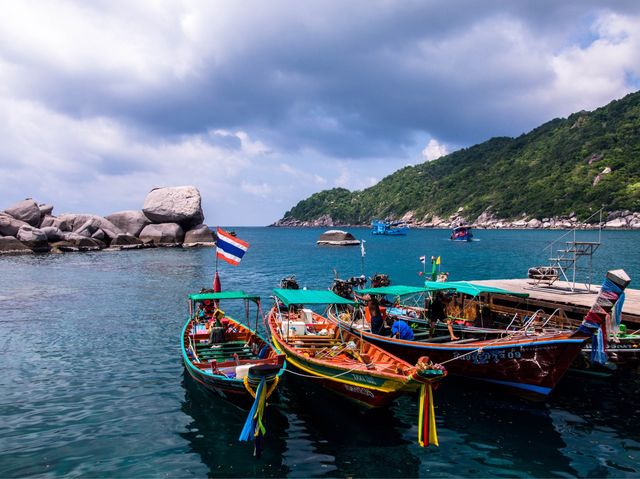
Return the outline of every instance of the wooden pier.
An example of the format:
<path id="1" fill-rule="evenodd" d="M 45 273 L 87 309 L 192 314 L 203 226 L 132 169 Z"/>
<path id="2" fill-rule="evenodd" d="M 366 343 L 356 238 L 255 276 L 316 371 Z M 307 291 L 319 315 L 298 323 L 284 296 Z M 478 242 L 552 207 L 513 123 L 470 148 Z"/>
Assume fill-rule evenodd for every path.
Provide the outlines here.
<path id="1" fill-rule="evenodd" d="M 476 284 L 495 287 L 518 293 L 525 293 L 529 295 L 528 299 L 501 297 L 507 310 L 509 307 L 508 302 L 527 303 L 528 307 L 554 308 L 560 308 L 567 316 L 576 318 L 584 316 L 593 304 L 600 289 L 599 285 L 588 285 L 576 282 L 573 292 L 571 289 L 572 283 L 561 281 L 555 281 L 552 285 L 538 284 L 529 279 L 499 279 L 497 280 L 472 280 Z M 640 290 L 626 288 L 625 293 L 625 300 L 622 313 L 622 322 L 626 324 L 632 329 L 640 329 Z"/>

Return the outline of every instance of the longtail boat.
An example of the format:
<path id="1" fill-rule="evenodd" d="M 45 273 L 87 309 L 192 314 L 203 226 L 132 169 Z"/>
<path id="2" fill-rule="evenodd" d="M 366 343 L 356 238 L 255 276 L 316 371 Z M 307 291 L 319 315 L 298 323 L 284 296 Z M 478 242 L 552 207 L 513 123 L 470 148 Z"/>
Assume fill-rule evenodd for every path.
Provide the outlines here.
<path id="1" fill-rule="evenodd" d="M 189 296 L 189 317 L 182 330 L 182 357 L 185 368 L 189 375 L 206 390 L 224 397 L 238 407 L 249 410 L 249 416 L 240 437 L 241 440 L 249 440 L 252 436 L 255 441 L 255 454 L 259 456 L 261 448 L 261 439 L 265 431 L 262 419 L 267 400 L 274 392 L 285 369 L 285 356 L 278 353 L 267 340 L 263 338 L 256 332 L 258 319 L 261 313 L 259 296 L 247 295 L 244 291 L 194 293 Z M 250 303 L 256 304 L 256 327 L 252 329 L 240 321 L 226 315 L 220 308 L 220 303 L 230 300 L 240 300 L 244 302 L 247 323 Z"/>
<path id="2" fill-rule="evenodd" d="M 437 444 L 432 392 L 433 386 L 446 376 L 446 370 L 423 356 L 410 364 L 346 330 L 310 308 L 327 305 L 329 309 L 341 307 L 353 307 L 357 304 L 352 300 L 343 298 L 328 290 L 308 290 L 274 289 L 275 303 L 266 318 L 274 348 L 286 355 L 288 366 L 299 374 L 317 382 L 324 387 L 367 408 L 374 408 L 386 406 L 402 394 L 420 390 L 419 443 L 425 445 L 432 443 Z"/>
<path id="3" fill-rule="evenodd" d="M 354 314 L 353 318 L 331 314 L 328 319 L 350 325 L 351 330 L 369 341 L 410 362 L 427 354 L 432 360 L 445 365 L 451 374 L 499 385 L 517 394 L 532 400 L 541 400 L 550 394 L 581 350 L 585 341 L 592 336 L 584 325 L 578 331 L 547 331 L 543 329 L 505 330 L 498 337 L 491 331 L 484 328 L 467 328 L 462 339 L 450 334 L 434 337 L 425 316 L 419 313 L 426 311 L 424 306 L 407 307 L 400 304 L 395 308 L 386 308 L 386 314 L 392 314 L 415 326 L 413 340 L 400 339 L 373 333 L 366 307 L 360 316 Z M 434 291 L 431 287 L 445 289 L 456 286 L 439 282 L 437 286 L 429 285 L 424 287 L 394 286 L 359 290 L 359 294 L 400 297 Z M 617 298 L 628 284 L 624 271 L 609 272 L 600 294 Z M 615 302 L 598 296 L 595 307 L 610 312 Z M 616 287 L 620 292 L 610 292 Z"/>

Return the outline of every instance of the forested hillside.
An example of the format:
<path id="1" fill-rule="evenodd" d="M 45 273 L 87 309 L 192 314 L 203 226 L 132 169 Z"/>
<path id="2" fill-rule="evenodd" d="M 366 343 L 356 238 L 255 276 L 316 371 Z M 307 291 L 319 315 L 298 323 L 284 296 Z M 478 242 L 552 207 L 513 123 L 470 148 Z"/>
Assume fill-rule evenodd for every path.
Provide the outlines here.
<path id="1" fill-rule="evenodd" d="M 579 218 L 585 218 L 604 204 L 607 211 L 622 210 L 640 211 L 640 92 L 636 92 L 592 112 L 578 112 L 565 119 L 555 119 L 517 138 L 494 138 L 472 147 L 460 150 L 434 161 L 400 169 L 366 190 L 352 192 L 340 188 L 319 192 L 300 202 L 286 213 L 282 221 L 312 221 L 324 215 L 329 215 L 336 224 L 366 224 L 373 218 L 399 218 L 411 211 L 416 220 L 427 220 L 432 216 L 449 216 L 463 206 L 463 216 L 472 221 L 489 207 L 496 217 L 508 219 L 525 216 L 538 218 L 576 213 Z"/>

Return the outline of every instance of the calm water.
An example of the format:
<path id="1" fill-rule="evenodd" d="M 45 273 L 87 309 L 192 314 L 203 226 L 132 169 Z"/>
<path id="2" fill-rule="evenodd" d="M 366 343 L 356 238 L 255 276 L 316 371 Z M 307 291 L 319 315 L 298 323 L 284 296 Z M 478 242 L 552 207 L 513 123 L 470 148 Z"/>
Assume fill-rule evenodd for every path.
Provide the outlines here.
<path id="1" fill-rule="evenodd" d="M 419 449 L 416 444 L 417 400 L 405 396 L 389 409 L 367 414 L 291 375 L 286 376 L 279 396 L 267 413 L 267 443 L 263 459 L 253 459 L 251 445 L 236 442 L 246 416 L 221 400 L 204 394 L 184 377 L 178 341 L 186 310 L 186 295 L 211 284 L 214 268 L 213 249 L 160 249 L 139 251 L 0 258 L 0 478 L 32 475 L 48 477 L 186 477 L 269 476 L 308 477 L 506 476 L 535 477 L 638 476 L 640 452 L 640 383 L 635 377 L 613 382 L 593 382 L 567 377 L 546 404 L 533 405 L 453 380 L 446 380 L 436 394 L 440 448 Z M 559 236 L 557 232 L 477 231 L 478 242 L 463 244 L 446 241 L 448 232 L 439 230 L 413 230 L 408 237 L 371 237 L 366 229 L 351 229 L 356 236 L 367 239 L 364 266 L 358 248 L 331 249 L 314 245 L 321 230 L 236 228 L 238 235 L 252 244 L 240 267 L 221 265 L 223 287 L 267 295 L 283 276 L 296 273 L 301 286 L 327 288 L 336 269 L 341 277 L 385 271 L 398 284 L 419 284 L 420 255 L 440 255 L 451 280 L 523 277 L 529 266 L 545 263 L 544 245 Z M 640 278 L 639 233 L 606 232 L 593 264 L 598 284 L 607 269 L 623 267 L 633 279 Z"/>

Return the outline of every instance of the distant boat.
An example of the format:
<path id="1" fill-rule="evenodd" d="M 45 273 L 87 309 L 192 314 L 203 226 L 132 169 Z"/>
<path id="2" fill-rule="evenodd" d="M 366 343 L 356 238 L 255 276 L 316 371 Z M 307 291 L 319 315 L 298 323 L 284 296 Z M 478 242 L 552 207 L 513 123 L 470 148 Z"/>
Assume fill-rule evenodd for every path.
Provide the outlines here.
<path id="1" fill-rule="evenodd" d="M 450 239 L 454 241 L 471 241 L 473 237 L 470 226 L 459 226 L 454 228 L 453 228 Z"/>
<path id="2" fill-rule="evenodd" d="M 409 226 L 404 222 L 399 221 L 397 222 L 393 222 L 378 220 L 373 220 L 371 225 L 372 227 L 372 234 L 377 235 L 406 235 L 409 230 Z"/>
<path id="3" fill-rule="evenodd" d="M 317 242 L 318 246 L 319 245 L 348 246 L 359 245 L 360 241 L 355 238 L 352 234 L 344 231 L 338 230 L 328 230 L 322 234 Z"/>

